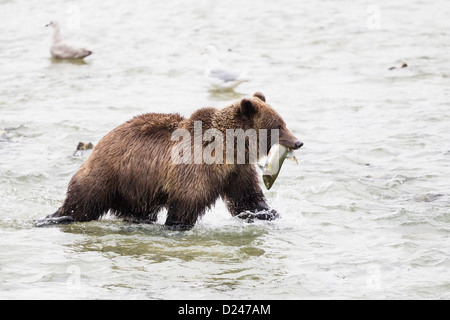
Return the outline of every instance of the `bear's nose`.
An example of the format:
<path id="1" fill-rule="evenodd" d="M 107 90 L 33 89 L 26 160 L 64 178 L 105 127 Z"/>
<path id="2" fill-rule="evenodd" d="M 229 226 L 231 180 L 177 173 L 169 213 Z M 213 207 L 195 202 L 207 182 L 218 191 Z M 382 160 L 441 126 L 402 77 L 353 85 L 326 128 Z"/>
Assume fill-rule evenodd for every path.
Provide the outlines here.
<path id="1" fill-rule="evenodd" d="M 299 141 L 297 141 L 294 146 L 295 151 L 296 150 L 302 147 L 303 146 L 303 142 Z"/>

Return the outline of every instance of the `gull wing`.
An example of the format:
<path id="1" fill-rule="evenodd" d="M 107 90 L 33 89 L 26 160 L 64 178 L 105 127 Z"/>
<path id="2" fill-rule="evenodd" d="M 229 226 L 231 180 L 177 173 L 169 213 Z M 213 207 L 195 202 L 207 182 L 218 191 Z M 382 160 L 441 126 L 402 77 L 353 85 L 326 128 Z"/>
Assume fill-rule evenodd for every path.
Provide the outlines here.
<path id="1" fill-rule="evenodd" d="M 87 49 L 73 47 L 66 44 L 60 43 L 54 45 L 51 49 L 51 53 L 54 58 L 63 59 L 81 59 L 92 54 L 92 51 L 86 50 Z"/>
<path id="2" fill-rule="evenodd" d="M 221 67 L 217 67 L 215 68 L 210 70 L 209 75 L 210 77 L 215 78 L 216 78 L 225 82 L 227 82 L 239 80 L 240 76 L 240 73 Z"/>

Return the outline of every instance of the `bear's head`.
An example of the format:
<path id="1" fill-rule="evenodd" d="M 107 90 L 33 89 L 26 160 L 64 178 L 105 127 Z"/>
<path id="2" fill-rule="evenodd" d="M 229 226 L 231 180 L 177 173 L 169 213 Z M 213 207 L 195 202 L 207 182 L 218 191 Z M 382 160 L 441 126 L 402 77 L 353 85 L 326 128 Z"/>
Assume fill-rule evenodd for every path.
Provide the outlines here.
<path id="1" fill-rule="evenodd" d="M 300 140 L 295 137 L 288 129 L 282 117 L 268 104 L 264 95 L 260 92 L 256 92 L 251 99 L 244 98 L 239 102 L 239 113 L 245 128 L 253 128 L 258 132 L 262 132 L 261 129 L 265 129 L 267 133 L 267 139 L 266 144 L 269 150 L 273 144 L 277 142 L 276 140 L 272 139 L 272 133 L 278 132 L 278 142 L 282 145 L 294 150 L 299 149 L 303 144 Z M 258 140 L 263 139 L 264 135 L 258 134 Z"/>

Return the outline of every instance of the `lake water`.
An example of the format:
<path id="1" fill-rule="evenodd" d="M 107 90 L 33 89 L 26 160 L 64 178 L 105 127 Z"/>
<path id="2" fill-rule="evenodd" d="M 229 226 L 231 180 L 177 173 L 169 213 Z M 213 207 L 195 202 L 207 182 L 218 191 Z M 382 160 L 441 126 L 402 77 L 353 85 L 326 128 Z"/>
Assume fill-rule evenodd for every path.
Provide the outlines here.
<path id="1" fill-rule="evenodd" d="M 298 1 L 143 1 L 0 1 L 0 129 L 7 133 L 0 141 L 0 299 L 318 299 L 450 299 L 450 107 L 450 5 L 448 1 Z M 290 130 L 306 144 L 296 154 L 300 164 L 286 161 L 271 191 L 265 191 L 268 201 L 283 217 L 275 221 L 249 224 L 230 216 L 220 201 L 188 233 L 164 230 L 164 211 L 155 225 L 130 224 L 109 216 L 99 221 L 46 228 L 34 228 L 33 221 L 53 212 L 62 204 L 69 180 L 89 154 L 73 155 L 79 141 L 97 143 L 102 136 L 131 117 L 148 112 L 177 112 L 187 117 L 199 107 L 222 107 L 249 95 L 262 90 L 268 101 L 285 119 Z M 217 46 L 225 63 L 236 69 L 247 69 L 252 80 L 231 91 L 212 91 L 203 74 L 206 58 L 199 53 L 210 43 Z M 43 26 L 52 20 L 59 20 L 65 40 L 95 52 L 82 63 L 51 61 L 49 51 L 53 31 Z M 388 69 L 406 62 L 407 68 Z"/>

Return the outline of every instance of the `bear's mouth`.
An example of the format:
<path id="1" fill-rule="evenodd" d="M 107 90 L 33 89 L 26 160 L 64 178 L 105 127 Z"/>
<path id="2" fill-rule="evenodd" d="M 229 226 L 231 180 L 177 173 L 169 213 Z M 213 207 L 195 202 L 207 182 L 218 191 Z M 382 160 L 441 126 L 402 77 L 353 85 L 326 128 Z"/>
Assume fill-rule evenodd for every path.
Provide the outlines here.
<path id="1" fill-rule="evenodd" d="M 303 146 L 303 142 L 298 139 L 286 128 L 281 127 L 279 130 L 279 139 L 278 143 L 291 150 L 297 150 Z"/>
<path id="2" fill-rule="evenodd" d="M 280 139 L 279 142 L 282 145 L 286 147 L 291 150 L 296 150 L 300 149 L 303 145 L 303 144 L 304 143 L 299 140 L 297 140 L 294 142 L 288 140 Z"/>

